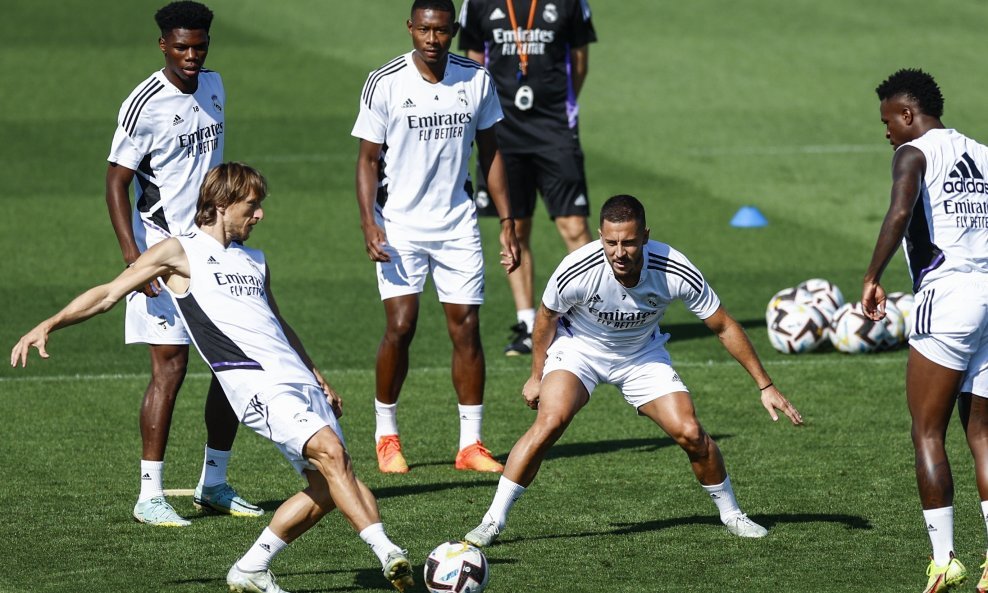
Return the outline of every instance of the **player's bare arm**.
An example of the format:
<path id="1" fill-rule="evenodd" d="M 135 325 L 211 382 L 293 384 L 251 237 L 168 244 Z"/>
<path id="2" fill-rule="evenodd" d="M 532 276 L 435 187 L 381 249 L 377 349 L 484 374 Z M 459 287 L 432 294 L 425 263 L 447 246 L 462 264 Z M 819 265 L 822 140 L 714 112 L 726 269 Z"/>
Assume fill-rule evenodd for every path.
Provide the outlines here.
<path id="1" fill-rule="evenodd" d="M 271 269 L 268 265 L 265 276 L 265 292 L 269 306 L 284 332 L 289 343 L 303 362 L 312 372 L 318 384 L 325 394 L 337 417 L 342 416 L 342 400 L 339 395 L 323 376 L 305 349 L 298 335 L 282 315 L 273 294 L 271 286 Z"/>
<path id="2" fill-rule="evenodd" d="M 494 127 L 477 131 L 476 140 L 481 170 L 487 182 L 488 191 L 498 213 L 501 223 L 501 229 L 499 238 L 501 246 L 500 257 L 500 262 L 508 274 L 512 272 L 520 265 L 520 247 L 514 229 L 514 223 L 511 217 L 507 180 L 503 162 L 499 148 Z"/>
<path id="3" fill-rule="evenodd" d="M 379 160 L 382 148 L 381 144 L 361 139 L 356 168 L 356 190 L 362 230 L 365 238 L 365 248 L 370 259 L 377 262 L 390 262 L 390 257 L 384 249 L 386 238 L 384 230 L 377 223 L 375 217 L 375 207 L 377 195 L 379 174 Z"/>
<path id="4" fill-rule="evenodd" d="M 577 99 L 588 74 L 589 62 L 589 45 L 585 45 L 577 48 L 571 48 L 570 52 L 571 70 L 572 84 L 574 95 Z"/>
<path id="5" fill-rule="evenodd" d="M 133 170 L 115 163 L 109 163 L 105 182 L 107 206 L 111 223 L 118 241 L 125 264 L 130 266 L 140 255 L 140 250 L 134 237 L 132 225 L 132 210 L 129 195 L 129 190 L 135 174 Z M 149 297 L 156 297 L 162 289 L 155 278 L 141 289 L 142 293 Z"/>
<path id="6" fill-rule="evenodd" d="M 547 308 L 543 303 L 537 311 L 532 336 L 532 361 L 531 374 L 523 388 L 523 396 L 528 406 L 533 409 L 538 408 L 543 373 L 548 349 L 555 337 L 558 319 L 560 314 Z"/>
<path id="7" fill-rule="evenodd" d="M 108 283 L 91 288 L 74 299 L 60 311 L 34 328 L 20 339 L 11 351 L 11 366 L 25 366 L 30 348 L 35 346 L 42 358 L 49 358 L 46 347 L 50 332 L 78 323 L 109 310 L 127 295 L 159 277 L 165 279 L 173 290 L 184 292 L 187 288 L 189 271 L 187 259 L 179 241 L 173 238 L 157 244 L 139 257 L 136 261 Z"/>
<path id="8" fill-rule="evenodd" d="M 768 412 L 773 421 L 777 421 L 779 417 L 775 410 L 782 411 L 795 426 L 804 423 L 799 412 L 778 389 L 763 366 L 754 348 L 742 326 L 722 306 L 703 322 L 716 334 L 724 347 L 742 366 L 750 375 L 761 392 L 761 403 Z"/>
<path id="9" fill-rule="evenodd" d="M 864 313 L 873 320 L 881 320 L 885 315 L 885 292 L 880 284 L 881 276 L 898 248 L 904 235 L 916 202 L 919 198 L 926 164 L 923 152 L 912 146 L 903 146 L 896 151 L 892 164 L 892 185 L 889 209 L 886 214 L 881 227 L 871 261 L 864 277 L 861 302 Z"/>

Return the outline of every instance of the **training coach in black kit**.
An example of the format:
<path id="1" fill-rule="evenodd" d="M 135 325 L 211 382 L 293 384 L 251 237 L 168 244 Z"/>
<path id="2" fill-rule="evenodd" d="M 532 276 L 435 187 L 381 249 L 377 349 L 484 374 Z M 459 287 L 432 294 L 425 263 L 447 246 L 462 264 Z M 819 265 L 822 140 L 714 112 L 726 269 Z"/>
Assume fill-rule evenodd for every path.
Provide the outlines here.
<path id="1" fill-rule="evenodd" d="M 530 240 L 537 191 L 542 195 L 549 215 L 554 221 L 570 252 L 592 240 L 587 221 L 589 206 L 583 156 L 578 137 L 576 100 L 587 74 L 590 42 L 597 41 L 586 0 L 464 0 L 461 8 L 459 46 L 466 56 L 487 66 L 494 79 L 505 118 L 496 128 L 508 178 L 512 215 L 521 250 L 521 261 L 518 271 L 508 276 L 518 315 L 511 340 L 504 350 L 507 355 L 530 354 L 535 313 L 533 295 L 534 268 Z M 485 193 L 481 188 L 477 193 L 478 210 L 485 214 Z"/>

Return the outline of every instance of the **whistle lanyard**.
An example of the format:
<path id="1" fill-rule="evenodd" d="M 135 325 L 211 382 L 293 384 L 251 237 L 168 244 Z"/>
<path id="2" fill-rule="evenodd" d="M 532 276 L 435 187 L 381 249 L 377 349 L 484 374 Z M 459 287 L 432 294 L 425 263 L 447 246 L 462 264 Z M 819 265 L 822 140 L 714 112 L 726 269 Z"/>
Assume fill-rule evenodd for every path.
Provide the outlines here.
<path id="1" fill-rule="evenodd" d="M 515 32 L 515 43 L 517 52 L 519 56 L 519 69 L 522 80 L 528 77 L 528 61 L 527 44 L 522 42 L 522 31 L 519 29 L 513 5 L 513 0 L 506 0 L 509 18 L 512 28 Z M 530 10 L 526 29 L 531 30 L 533 26 L 537 2 L 537 0 L 531 0 Z"/>

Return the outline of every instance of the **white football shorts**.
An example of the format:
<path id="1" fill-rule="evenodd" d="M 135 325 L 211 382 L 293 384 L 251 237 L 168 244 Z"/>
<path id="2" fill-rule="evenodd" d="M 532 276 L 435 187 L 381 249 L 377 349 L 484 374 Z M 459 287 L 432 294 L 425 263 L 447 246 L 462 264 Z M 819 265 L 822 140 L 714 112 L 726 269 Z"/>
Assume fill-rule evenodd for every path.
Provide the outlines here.
<path id="1" fill-rule="evenodd" d="M 479 236 L 469 236 L 442 241 L 429 241 L 389 240 L 385 249 L 391 258 L 391 262 L 377 262 L 378 287 L 382 300 L 395 297 L 423 293 L 427 276 L 431 273 L 440 302 L 455 304 L 478 305 L 484 302 L 484 268 L 482 244 Z"/>
<path id="2" fill-rule="evenodd" d="M 139 292 L 132 293 L 126 297 L 125 340 L 126 344 L 145 343 L 152 345 L 189 345 L 191 340 L 170 293 L 163 289 L 157 297 L 150 298 Z"/>
<path id="3" fill-rule="evenodd" d="M 966 372 L 961 388 L 961 392 L 968 392 L 988 398 L 988 275 L 957 273 L 933 282 L 916 294 L 912 318 L 913 332 L 908 343 L 926 358 L 944 367 Z"/>
<path id="4" fill-rule="evenodd" d="M 665 336 L 656 339 L 638 352 L 630 354 L 601 351 L 600 347 L 589 343 L 578 337 L 558 335 L 547 351 L 547 358 L 542 377 L 553 371 L 562 370 L 570 372 L 577 376 L 591 395 L 600 383 L 612 384 L 620 390 L 626 402 L 637 409 L 651 401 L 670 393 L 689 391 L 671 365 L 671 360 L 664 346 Z"/>
<path id="5" fill-rule="evenodd" d="M 308 469 L 316 469 L 303 454 L 304 446 L 312 436 L 324 427 L 330 427 L 346 447 L 341 427 L 321 388 L 313 384 L 290 384 L 275 386 L 255 395 L 250 401 L 241 422 L 263 437 L 273 442 L 299 474 Z"/>

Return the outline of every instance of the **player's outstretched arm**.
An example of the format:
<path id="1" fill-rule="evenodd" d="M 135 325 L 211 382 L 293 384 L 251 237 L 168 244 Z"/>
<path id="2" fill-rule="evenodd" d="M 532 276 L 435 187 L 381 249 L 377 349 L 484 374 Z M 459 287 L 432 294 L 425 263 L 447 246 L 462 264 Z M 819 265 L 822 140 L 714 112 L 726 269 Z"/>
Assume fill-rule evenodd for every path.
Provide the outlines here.
<path id="1" fill-rule="evenodd" d="M 296 332 L 282 316 L 271 289 L 271 271 L 268 265 L 265 276 L 265 289 L 268 303 L 271 309 L 283 330 L 289 343 L 298 354 L 307 368 L 311 370 L 318 384 L 325 394 L 337 417 L 342 416 L 342 399 L 339 395 L 323 376 L 310 357 Z"/>
<path id="2" fill-rule="evenodd" d="M 714 314 L 703 321 L 718 337 L 725 348 L 745 369 L 755 382 L 761 393 L 761 402 L 774 422 L 778 420 L 777 410 L 783 412 L 795 426 L 804 423 L 799 412 L 774 385 L 773 381 L 764 368 L 753 346 L 741 325 L 721 306 Z"/>
<path id="3" fill-rule="evenodd" d="M 11 366 L 25 366 L 30 348 L 36 348 L 42 358 L 49 358 L 46 347 L 50 332 L 78 323 L 109 310 L 120 300 L 130 293 L 158 277 L 169 277 L 185 260 L 185 253 L 177 239 L 170 239 L 156 245 L 140 256 L 136 261 L 113 280 L 108 283 L 91 288 L 74 299 L 60 311 L 53 316 L 39 324 L 21 338 L 13 348 L 11 354 Z M 184 268 L 187 277 L 187 263 Z"/>
<path id="4" fill-rule="evenodd" d="M 499 239 L 501 247 L 500 254 L 500 263 L 505 269 L 507 273 L 513 272 L 520 264 L 520 247 L 514 229 L 514 222 L 511 217 L 507 180 L 502 157 L 498 145 L 495 128 L 491 127 L 484 130 L 477 130 L 476 141 L 478 148 L 478 156 L 482 173 L 487 183 L 488 191 L 498 213 L 501 223 L 501 228 Z"/>
<path id="5" fill-rule="evenodd" d="M 880 230 L 869 266 L 864 276 L 861 301 L 863 312 L 870 318 L 877 321 L 885 317 L 885 292 L 880 284 L 881 276 L 900 244 L 912 215 L 915 204 L 919 198 L 925 171 L 926 161 L 922 151 L 912 146 L 902 146 L 894 154 L 892 166 L 892 184 L 890 204 Z"/>

